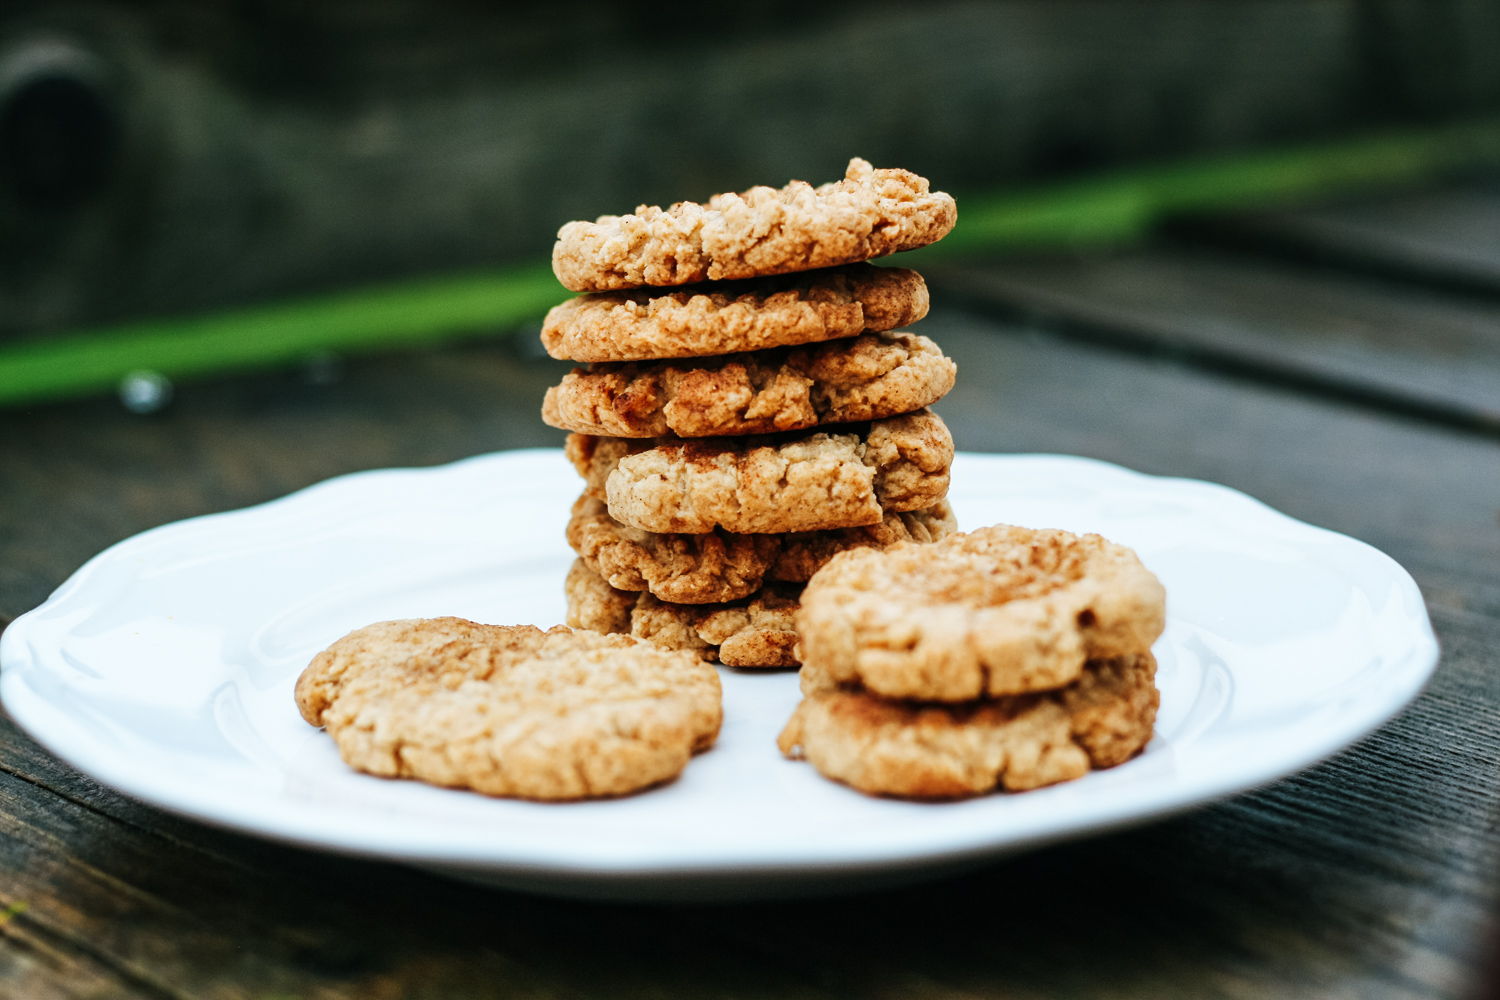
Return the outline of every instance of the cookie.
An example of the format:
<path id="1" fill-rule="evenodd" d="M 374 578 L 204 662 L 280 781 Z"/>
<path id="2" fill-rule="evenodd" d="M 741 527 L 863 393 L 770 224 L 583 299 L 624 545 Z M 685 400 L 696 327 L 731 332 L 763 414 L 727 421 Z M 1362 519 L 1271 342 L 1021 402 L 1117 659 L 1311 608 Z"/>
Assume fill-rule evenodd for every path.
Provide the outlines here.
<path id="1" fill-rule="evenodd" d="M 1086 661 L 1146 652 L 1165 627 L 1165 590 L 1131 550 L 1096 536 L 998 525 L 948 537 L 930 546 L 899 544 L 883 550 L 861 549 L 836 555 L 808 583 L 797 620 L 804 661 L 839 683 L 857 683 L 883 697 L 957 702 L 1059 687 L 1077 679 Z"/>
<path id="2" fill-rule="evenodd" d="M 577 292 L 688 284 L 708 280 L 730 280 L 810 270 L 863 261 L 931 244 L 946 235 L 956 222 L 956 204 L 948 194 L 930 191 L 927 179 L 901 169 L 876 169 L 864 159 L 851 159 L 843 180 L 816 187 L 796 180 L 779 190 L 759 185 L 744 192 L 714 195 L 706 205 L 682 201 L 665 210 L 655 206 L 639 206 L 633 214 L 566 223 L 559 231 L 552 258 L 554 274 L 566 288 Z"/>
<path id="3" fill-rule="evenodd" d="M 610 515 L 623 523 L 652 532 L 702 534 L 718 528 L 737 533 L 795 532 L 877 524 L 888 513 L 924 509 L 946 496 L 953 453 L 952 437 L 938 415 L 922 410 L 840 433 L 818 432 L 765 438 L 639 439 L 570 435 L 565 448 L 592 496 L 607 501 Z"/>
<path id="4" fill-rule="evenodd" d="M 791 667 L 799 665 L 795 653 L 797 638 L 792 622 L 800 586 L 770 583 L 744 600 L 719 604 L 678 604 L 663 602 L 649 594 L 615 589 L 581 559 L 574 563 L 565 583 L 568 606 L 567 620 L 571 626 L 599 631 L 625 632 L 671 651 L 689 651 L 705 660 L 736 667 Z"/>
<path id="5" fill-rule="evenodd" d="M 871 421 L 915 411 L 941 399 L 955 384 L 956 367 L 930 339 L 904 331 L 863 335 L 813 347 L 801 347 L 709 358 L 696 362 L 672 361 L 594 365 L 590 370 L 576 369 L 546 393 L 541 416 L 548 425 L 584 434 L 634 438 L 752 435 L 800 430 L 830 424 Z"/>
<path id="6" fill-rule="evenodd" d="M 570 300 L 551 309 L 544 320 L 540 339 L 551 357 L 582 362 L 615 362 L 717 355 L 820 342 L 893 329 L 916 322 L 926 315 L 929 305 L 928 290 L 921 276 L 911 270 L 859 264 L 831 270 L 670 290 L 644 290 L 598 293 Z"/>
<path id="7" fill-rule="evenodd" d="M 768 534 L 739 534 L 717 531 L 700 534 L 658 534 L 624 525 L 609 516 L 605 503 L 586 494 L 575 503 L 566 533 L 567 541 L 585 563 L 614 588 L 629 591 L 648 591 L 662 600 L 688 604 L 720 603 L 745 597 L 759 589 L 780 548 L 780 536 Z M 600 631 L 630 631 L 626 628 L 605 628 Z"/>
<path id="8" fill-rule="evenodd" d="M 777 743 L 784 754 L 806 758 L 824 775 L 869 794 L 922 798 L 950 798 L 981 794 L 999 787 L 1009 791 L 1023 791 L 1081 777 L 1091 769 L 1112 767 L 1135 756 L 1150 740 L 1160 697 L 1154 684 L 1155 660 L 1148 651 L 1129 656 L 1089 661 L 1072 684 L 1058 690 L 951 705 L 889 700 L 859 689 L 825 688 L 813 692 L 799 705 Z"/>
<path id="9" fill-rule="evenodd" d="M 956 520 L 945 500 L 923 510 L 887 514 L 879 524 L 852 528 L 782 534 L 735 534 L 718 529 L 704 534 L 658 534 L 624 525 L 609 516 L 605 503 L 585 494 L 575 503 L 566 533 L 567 541 L 589 567 L 617 590 L 648 591 L 662 601 L 691 604 L 719 603 L 747 597 L 767 580 L 804 583 L 837 552 L 859 547 L 886 547 L 902 541 L 932 542 L 956 531 Z"/>
<path id="10" fill-rule="evenodd" d="M 861 548 L 883 549 L 902 542 L 929 544 L 957 532 L 957 520 L 948 502 L 943 499 L 929 507 L 913 511 L 887 513 L 878 524 L 838 529 L 780 534 L 780 549 L 766 576 L 771 581 L 805 584 L 824 565 L 840 552 Z"/>
<path id="11" fill-rule="evenodd" d="M 722 718 L 720 683 L 716 673 L 695 656 L 671 652 L 630 637 L 556 627 L 546 633 L 532 626 L 493 626 L 450 618 L 380 622 L 350 633 L 316 656 L 297 682 L 295 696 L 301 714 L 311 725 L 327 727 L 347 765 L 374 775 L 417 779 L 441 786 L 469 788 L 489 795 L 554 800 L 623 795 L 677 776 L 693 753 L 714 744 Z"/>

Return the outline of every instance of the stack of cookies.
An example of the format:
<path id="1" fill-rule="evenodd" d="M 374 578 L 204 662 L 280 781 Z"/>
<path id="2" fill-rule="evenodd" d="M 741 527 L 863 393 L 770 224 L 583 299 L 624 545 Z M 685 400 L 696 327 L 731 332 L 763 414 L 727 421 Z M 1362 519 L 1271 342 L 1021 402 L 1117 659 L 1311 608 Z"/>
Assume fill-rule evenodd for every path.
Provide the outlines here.
<path id="1" fill-rule="evenodd" d="M 937 542 L 957 527 L 945 500 L 953 443 L 941 419 L 926 409 L 952 387 L 957 369 L 931 340 L 899 329 L 924 317 L 928 306 L 927 286 L 916 272 L 867 264 L 870 259 L 927 245 L 947 235 L 957 218 L 954 200 L 914 174 L 854 159 L 843 180 L 816 188 L 802 182 L 715 196 L 705 205 L 688 202 L 562 226 L 553 256 L 554 271 L 565 287 L 584 294 L 550 311 L 541 338 L 551 356 L 585 363 L 547 393 L 542 416 L 548 424 L 571 431 L 566 451 L 585 482 L 566 534 L 578 557 L 567 581 L 568 625 L 608 633 L 622 632 L 737 667 L 784 667 L 798 664 L 793 617 L 805 582 L 838 552 Z"/>
<path id="2" fill-rule="evenodd" d="M 803 700 L 779 739 L 784 754 L 809 760 L 821 773 L 867 793 L 925 798 L 953 798 L 994 790 L 1021 791 L 1080 777 L 1092 769 L 1114 766 L 1134 756 L 1149 742 L 1159 701 L 1151 646 L 1165 628 L 1165 589 L 1130 550 L 1097 536 L 999 525 L 949 536 L 935 544 L 846 552 L 830 560 L 805 588 L 795 622 L 801 634 Z"/>

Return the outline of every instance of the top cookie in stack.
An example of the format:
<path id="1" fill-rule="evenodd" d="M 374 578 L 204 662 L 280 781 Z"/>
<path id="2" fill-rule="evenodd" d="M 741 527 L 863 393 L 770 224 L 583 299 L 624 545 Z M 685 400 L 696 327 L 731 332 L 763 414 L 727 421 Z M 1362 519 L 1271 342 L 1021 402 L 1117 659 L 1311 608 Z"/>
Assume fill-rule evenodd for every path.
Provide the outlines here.
<path id="1" fill-rule="evenodd" d="M 853 159 L 843 180 L 815 188 L 803 182 L 714 196 L 706 205 L 687 202 L 562 226 L 553 255 L 554 272 L 568 289 L 586 293 L 550 311 L 541 340 L 551 356 L 586 362 L 546 394 L 543 420 L 571 432 L 567 451 L 586 483 L 567 534 L 580 559 L 569 579 L 569 624 L 601 631 L 625 631 L 739 666 L 795 666 L 791 618 L 802 583 L 839 550 L 942 539 L 956 528 L 945 500 L 953 442 L 941 419 L 924 409 L 951 389 L 957 369 L 930 339 L 898 329 L 926 316 L 929 296 L 921 276 L 907 269 L 876 267 L 867 260 L 931 244 L 948 233 L 956 221 L 956 203 L 919 176 Z"/>

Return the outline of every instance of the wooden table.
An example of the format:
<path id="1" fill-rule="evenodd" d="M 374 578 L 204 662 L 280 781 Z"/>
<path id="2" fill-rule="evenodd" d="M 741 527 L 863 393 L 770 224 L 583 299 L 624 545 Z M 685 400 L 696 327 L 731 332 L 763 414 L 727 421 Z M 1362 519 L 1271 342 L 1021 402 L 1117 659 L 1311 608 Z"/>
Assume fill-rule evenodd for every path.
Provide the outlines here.
<path id="1" fill-rule="evenodd" d="M 1481 186 L 1414 198 L 1198 228 L 1117 258 L 957 266 L 931 276 L 938 300 L 923 327 L 960 363 L 960 385 L 939 407 L 963 449 L 1087 454 L 1152 473 L 1209 478 L 1244 490 L 1291 515 L 1363 538 L 1399 559 L 1420 581 L 1445 653 L 1432 685 L 1396 722 L 1327 763 L 1248 795 L 1141 828 L 1037 851 L 958 878 L 855 898 L 688 907 L 577 903 L 488 891 L 387 864 L 297 850 L 208 828 L 126 799 L 57 762 L 6 722 L 0 747 L 0 994 L 19 997 L 918 997 L 1175 996 L 1463 997 L 1487 974 L 1500 753 L 1500 230 L 1472 222 L 1496 214 L 1500 194 Z M 535 416 L 542 391 L 565 370 L 520 340 L 355 361 L 333 385 L 282 373 L 185 386 L 169 411 L 139 419 L 105 399 L 0 415 L 0 614 L 20 614 L 104 545 L 167 520 L 259 502 L 338 473 L 388 465 L 428 465 L 500 448 L 561 442 Z"/>

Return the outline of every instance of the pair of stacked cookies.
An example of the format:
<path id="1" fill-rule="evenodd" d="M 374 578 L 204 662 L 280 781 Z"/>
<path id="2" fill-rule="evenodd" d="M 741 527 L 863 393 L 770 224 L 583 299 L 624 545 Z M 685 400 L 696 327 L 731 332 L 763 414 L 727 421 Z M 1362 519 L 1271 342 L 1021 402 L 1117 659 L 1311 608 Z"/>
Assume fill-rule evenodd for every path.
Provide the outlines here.
<path id="1" fill-rule="evenodd" d="M 541 336 L 551 356 L 585 363 L 546 394 L 543 420 L 571 432 L 566 452 L 586 483 L 566 532 L 578 558 L 567 580 L 568 625 L 606 633 L 625 633 L 740 668 L 796 666 L 795 612 L 802 587 L 836 552 L 938 541 L 957 527 L 945 499 L 954 445 L 941 419 L 926 409 L 952 387 L 957 369 L 931 340 L 899 329 L 925 316 L 929 298 L 921 276 L 910 270 L 874 266 L 869 259 L 926 245 L 946 235 L 956 220 L 954 200 L 909 171 L 875 168 L 855 158 L 841 181 L 815 188 L 803 182 L 714 196 L 706 206 L 690 202 L 564 225 L 554 249 L 553 269 L 566 288 L 583 294 L 549 312 Z"/>
<path id="2" fill-rule="evenodd" d="M 886 550 L 847 552 L 831 560 L 807 585 L 795 620 L 801 636 L 803 700 L 778 740 L 784 754 L 809 760 L 822 774 L 868 793 L 923 798 L 953 798 L 994 790 L 1022 791 L 1080 777 L 1092 769 L 1116 766 L 1138 753 L 1150 739 L 1159 702 L 1151 646 L 1165 628 L 1165 591 L 1132 550 L 1095 536 L 999 525 L 949 537 L 929 546 L 896 545 Z"/>

